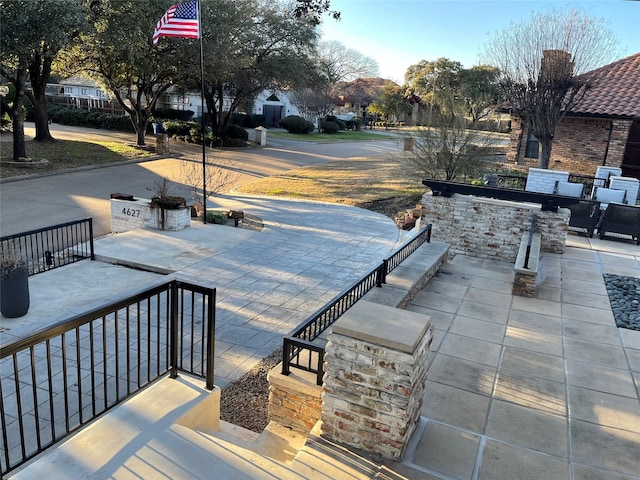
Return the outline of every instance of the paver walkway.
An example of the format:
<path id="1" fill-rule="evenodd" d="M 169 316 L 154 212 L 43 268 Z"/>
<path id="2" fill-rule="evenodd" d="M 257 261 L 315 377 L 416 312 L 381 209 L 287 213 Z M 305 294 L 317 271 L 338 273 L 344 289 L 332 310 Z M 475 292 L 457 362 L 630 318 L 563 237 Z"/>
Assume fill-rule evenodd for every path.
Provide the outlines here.
<path id="1" fill-rule="evenodd" d="M 430 315 L 435 326 L 433 363 L 429 371 L 420 427 L 412 450 L 404 459 L 408 465 L 431 476 L 408 478 L 513 479 L 640 479 L 640 332 L 616 328 L 602 276 L 607 273 L 640 277 L 640 255 L 612 254 L 569 246 L 563 255 L 542 254 L 543 279 L 538 298 L 511 296 L 512 265 L 458 255 L 440 270 L 431 284 L 414 299 L 409 309 Z"/>

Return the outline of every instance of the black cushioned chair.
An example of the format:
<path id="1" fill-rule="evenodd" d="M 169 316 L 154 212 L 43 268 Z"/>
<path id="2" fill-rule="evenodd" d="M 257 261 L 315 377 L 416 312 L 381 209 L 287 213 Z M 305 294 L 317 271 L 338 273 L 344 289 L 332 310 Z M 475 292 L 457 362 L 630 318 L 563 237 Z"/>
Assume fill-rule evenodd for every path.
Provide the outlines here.
<path id="1" fill-rule="evenodd" d="M 569 227 L 584 229 L 589 237 L 593 237 L 594 231 L 600 218 L 600 202 L 589 200 L 580 200 L 579 202 L 568 206 L 567 207 L 571 212 Z"/>
<path id="2" fill-rule="evenodd" d="M 640 206 L 636 206 L 613 203 L 610 203 L 604 213 L 601 223 L 598 228 L 598 232 L 600 239 L 604 239 L 604 236 L 608 233 L 612 233 L 629 235 L 635 240 L 637 245 L 640 245 Z"/>

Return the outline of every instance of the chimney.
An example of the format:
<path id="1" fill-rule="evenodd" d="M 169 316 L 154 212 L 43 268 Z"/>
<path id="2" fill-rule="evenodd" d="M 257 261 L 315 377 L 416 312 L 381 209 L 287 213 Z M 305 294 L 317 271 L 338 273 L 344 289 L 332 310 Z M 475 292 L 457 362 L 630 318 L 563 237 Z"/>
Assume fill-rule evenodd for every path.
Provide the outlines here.
<path id="1" fill-rule="evenodd" d="M 566 79 L 572 76 L 574 64 L 571 60 L 571 56 L 569 53 L 562 50 L 544 50 L 541 62 L 540 75 L 540 79 L 545 82 L 561 80 Z"/>

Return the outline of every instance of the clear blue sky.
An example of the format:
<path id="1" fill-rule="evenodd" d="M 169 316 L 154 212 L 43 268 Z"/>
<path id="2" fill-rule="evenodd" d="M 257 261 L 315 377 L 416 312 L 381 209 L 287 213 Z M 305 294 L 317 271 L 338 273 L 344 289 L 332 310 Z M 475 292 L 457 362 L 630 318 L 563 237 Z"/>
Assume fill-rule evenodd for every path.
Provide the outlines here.
<path id="1" fill-rule="evenodd" d="M 341 12 L 342 20 L 338 21 L 326 17 L 322 24 L 323 38 L 336 40 L 376 60 L 380 68 L 380 76 L 402 84 L 407 67 L 422 60 L 435 60 L 442 57 L 461 62 L 466 69 L 480 62 L 479 52 L 494 33 L 507 27 L 512 23 L 520 23 L 527 20 L 532 12 L 543 11 L 551 7 L 568 7 L 575 6 L 588 13 L 591 17 L 604 20 L 620 42 L 621 58 L 640 52 L 640 1 L 608 0 L 548 1 L 502 0 L 485 1 L 451 0 L 331 0 L 331 8 Z"/>

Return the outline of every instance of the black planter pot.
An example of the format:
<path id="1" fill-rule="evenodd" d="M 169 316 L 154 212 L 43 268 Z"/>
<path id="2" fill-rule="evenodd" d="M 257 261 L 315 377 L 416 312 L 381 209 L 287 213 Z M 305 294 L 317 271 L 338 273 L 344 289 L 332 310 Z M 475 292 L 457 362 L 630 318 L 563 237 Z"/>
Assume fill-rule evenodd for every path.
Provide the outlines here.
<path id="1" fill-rule="evenodd" d="M 15 318 L 23 316 L 28 312 L 30 303 L 27 265 L 26 264 L 14 269 L 3 270 L 0 279 L 0 313 L 7 318 Z"/>

